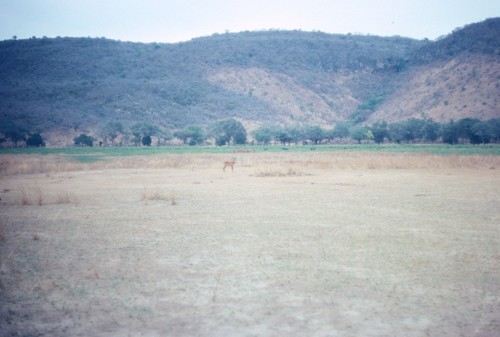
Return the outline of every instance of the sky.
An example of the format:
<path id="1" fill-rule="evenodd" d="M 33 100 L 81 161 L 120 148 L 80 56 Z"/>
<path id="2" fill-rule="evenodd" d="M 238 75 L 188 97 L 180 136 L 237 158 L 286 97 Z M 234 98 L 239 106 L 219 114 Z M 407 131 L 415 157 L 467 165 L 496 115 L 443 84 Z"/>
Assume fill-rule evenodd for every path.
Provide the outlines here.
<path id="1" fill-rule="evenodd" d="M 396 35 L 420 39 L 427 38 L 432 40 L 450 33 L 456 28 L 492 17 L 500 17 L 500 0 L 494 0 L 320 0 L 108 0 L 0 0 L 0 40 L 12 39 L 15 35 L 18 39 L 37 37 L 104 37 L 117 40 L 139 42 L 173 42 L 186 41 L 196 37 L 207 36 L 217 33 L 275 29 L 313 31 L 343 34 L 364 34 L 384 36 Z"/>

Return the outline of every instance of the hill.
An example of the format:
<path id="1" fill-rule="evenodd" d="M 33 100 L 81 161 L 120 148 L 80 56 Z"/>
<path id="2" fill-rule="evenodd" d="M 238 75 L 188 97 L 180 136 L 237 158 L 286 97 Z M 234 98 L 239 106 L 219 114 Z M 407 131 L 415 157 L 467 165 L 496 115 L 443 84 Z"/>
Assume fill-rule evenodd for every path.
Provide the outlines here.
<path id="1" fill-rule="evenodd" d="M 437 41 L 417 40 L 401 37 L 387 37 L 327 34 L 319 32 L 285 31 L 265 31 L 219 34 L 174 44 L 146 44 L 87 38 L 34 38 L 26 40 L 9 40 L 0 42 L 0 124 L 15 123 L 40 132 L 73 136 L 82 132 L 97 133 L 107 122 L 120 121 L 127 127 L 144 120 L 166 129 L 177 129 L 191 124 L 206 125 L 228 117 L 235 118 L 250 128 L 266 123 L 301 124 L 331 126 L 337 122 L 353 119 L 359 122 L 383 119 L 393 121 L 426 114 L 441 122 L 468 116 L 483 119 L 498 117 L 500 66 L 500 19 L 496 18 L 464 27 Z"/>
<path id="2" fill-rule="evenodd" d="M 500 18 L 491 19 L 456 30 L 442 39 L 428 44 L 417 49 L 411 59 L 411 66 L 395 81 L 394 90 L 380 106 L 374 114 L 370 116 L 369 121 L 382 120 L 392 121 L 425 115 L 439 121 L 457 120 L 461 118 L 471 117 L 483 120 L 500 117 Z"/>

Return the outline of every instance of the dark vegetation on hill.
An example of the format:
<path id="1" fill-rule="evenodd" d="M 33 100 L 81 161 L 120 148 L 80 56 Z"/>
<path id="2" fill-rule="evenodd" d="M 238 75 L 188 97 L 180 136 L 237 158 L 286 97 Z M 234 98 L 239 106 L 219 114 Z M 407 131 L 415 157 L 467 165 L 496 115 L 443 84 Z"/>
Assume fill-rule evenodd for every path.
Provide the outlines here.
<path id="1" fill-rule="evenodd" d="M 472 53 L 476 53 L 487 54 L 496 56 L 500 56 L 500 18 L 492 18 L 477 24 L 471 24 L 464 27 L 455 29 L 452 33 L 430 44 L 428 44 L 416 50 L 415 55 L 413 55 L 412 60 L 415 63 L 433 62 L 437 59 L 448 59 L 466 51 Z"/>
<path id="2" fill-rule="evenodd" d="M 464 55 L 487 55 L 486 64 L 491 65 L 489 83 L 499 89 L 500 19 L 496 18 L 464 27 L 437 41 L 417 40 L 401 37 L 387 37 L 327 34 L 319 32 L 285 31 L 269 31 L 217 34 L 177 44 L 133 43 L 91 38 L 34 38 L 26 40 L 9 40 L 0 42 L 0 122 L 4 139 L 7 129 L 18 128 L 26 134 L 40 133 L 46 137 L 72 139 L 82 133 L 97 136 L 115 122 L 121 125 L 121 133 L 141 138 L 145 135 L 134 131 L 152 125 L 166 135 L 194 124 L 211 130 L 224 120 L 235 119 L 251 130 L 263 125 L 305 126 L 316 125 L 327 128 L 350 121 L 351 125 L 363 123 L 379 113 L 403 106 L 402 112 L 381 118 L 390 122 L 422 115 L 428 107 L 416 104 L 408 109 L 403 108 L 406 97 L 398 98 L 397 91 L 416 76 L 411 69 L 430 67 L 438 62 Z M 440 122 L 467 117 L 485 119 L 498 118 L 498 89 L 479 116 L 463 107 L 461 116 L 441 112 Z M 473 84 L 483 80 L 476 70 L 476 77 L 464 79 Z M 474 57 L 469 57 L 465 62 L 474 62 Z M 434 118 L 439 111 L 429 116 Z"/>

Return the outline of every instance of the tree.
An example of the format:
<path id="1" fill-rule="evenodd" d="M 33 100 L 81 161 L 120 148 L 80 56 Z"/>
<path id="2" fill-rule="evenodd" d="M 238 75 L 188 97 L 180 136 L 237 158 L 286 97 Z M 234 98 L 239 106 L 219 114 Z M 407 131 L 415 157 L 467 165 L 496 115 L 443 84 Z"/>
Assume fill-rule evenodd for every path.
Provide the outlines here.
<path id="1" fill-rule="evenodd" d="M 354 126 L 356 127 L 351 128 L 350 133 L 351 138 L 357 140 L 359 144 L 360 143 L 364 140 L 365 140 L 369 139 L 369 135 L 373 139 L 373 135 L 371 131 L 365 127 L 358 126 Z"/>
<path id="2" fill-rule="evenodd" d="M 439 135 L 439 124 L 430 118 L 426 118 L 424 122 L 423 128 L 422 130 L 423 138 L 428 141 L 433 142 L 434 142 L 438 139 Z"/>
<path id="3" fill-rule="evenodd" d="M 479 122 L 475 124 L 471 127 L 471 131 L 474 137 L 474 139 L 479 141 L 479 143 L 490 143 L 491 139 L 495 137 L 494 132 L 493 125 L 487 121 L 482 121 L 484 122 Z"/>
<path id="4" fill-rule="evenodd" d="M 409 119 L 403 122 L 403 123 L 406 129 L 406 140 L 410 142 L 413 141 L 418 141 L 423 139 L 424 138 L 423 129 L 424 131 L 425 122 L 424 120 L 415 118 L 411 118 Z"/>
<path id="5" fill-rule="evenodd" d="M 141 141 L 143 146 L 149 146 L 147 147 L 151 146 L 152 141 L 151 136 L 147 135 L 148 136 L 143 136 Z"/>
<path id="6" fill-rule="evenodd" d="M 420 133 L 419 128 L 419 122 L 415 119 L 409 119 L 411 120 L 402 121 L 390 124 L 389 127 L 389 138 L 393 141 L 399 143 L 404 142 L 402 141 L 410 142 L 414 140 L 419 137 Z"/>
<path id="7" fill-rule="evenodd" d="M 74 144 L 78 146 L 87 146 L 92 147 L 93 145 L 93 141 L 94 141 L 93 137 L 89 136 L 88 136 L 85 134 L 80 134 L 80 136 L 74 138 Z"/>
<path id="8" fill-rule="evenodd" d="M 330 134 L 332 138 L 338 138 L 340 139 L 349 137 L 349 129 L 352 125 L 354 123 L 350 122 L 338 122 L 335 126 Z"/>
<path id="9" fill-rule="evenodd" d="M 281 144 L 284 146 L 288 143 L 289 146 L 292 140 L 292 139 L 290 135 L 286 129 L 284 128 L 283 128 L 278 135 L 278 137 L 277 137 Z"/>
<path id="10" fill-rule="evenodd" d="M 114 145 L 114 142 L 120 133 L 123 133 L 123 126 L 121 122 L 117 121 L 113 122 L 109 122 L 105 125 L 101 131 L 101 136 L 105 139 L 103 140 L 109 139 L 111 140 L 111 144 Z"/>
<path id="11" fill-rule="evenodd" d="M 215 142 L 217 146 L 231 145 L 230 144 L 231 138 L 229 137 L 225 134 L 221 134 L 216 136 L 215 137 Z"/>
<path id="12" fill-rule="evenodd" d="M 136 124 L 132 126 L 131 130 L 133 131 L 134 135 L 137 134 L 145 136 L 152 136 L 158 133 L 159 129 L 157 126 L 149 122 L 142 122 Z"/>
<path id="13" fill-rule="evenodd" d="M 246 131 L 243 126 L 243 125 L 240 124 L 242 128 L 243 129 L 238 130 L 233 136 L 233 141 L 235 144 L 239 144 L 241 145 L 246 143 L 247 139 L 247 135 Z"/>
<path id="14" fill-rule="evenodd" d="M 371 129 L 373 136 L 374 141 L 378 144 L 380 144 L 384 142 L 385 138 L 387 138 L 389 133 L 388 130 L 388 125 L 386 121 L 378 121 L 372 125 L 370 129 Z"/>
<path id="15" fill-rule="evenodd" d="M 234 143 L 235 144 L 245 144 L 247 139 L 247 134 L 245 129 L 243 125 L 238 121 L 234 119 L 228 119 L 222 121 L 216 122 L 212 128 L 211 132 L 215 139 L 218 146 Z"/>
<path id="16" fill-rule="evenodd" d="M 261 126 L 253 131 L 252 134 L 256 141 L 265 145 L 268 145 L 273 138 L 273 131 L 271 127 L 267 126 Z"/>
<path id="17" fill-rule="evenodd" d="M 159 131 L 157 135 L 158 139 L 158 146 L 163 140 L 163 144 L 164 143 L 172 139 L 173 137 L 173 136 L 170 130 L 165 128 L 160 130 Z"/>
<path id="18" fill-rule="evenodd" d="M 14 144 L 14 147 L 17 147 L 18 142 L 26 140 L 27 128 L 22 125 L 12 122 L 8 122 L 1 126 L 1 127 L 0 131 L 4 134 L 6 139 L 10 139 Z"/>
<path id="19" fill-rule="evenodd" d="M 449 123 L 442 125 L 441 132 L 441 136 L 444 143 L 451 144 L 457 144 L 459 139 L 459 131 L 456 123 L 452 120 Z"/>
<path id="20" fill-rule="evenodd" d="M 366 135 L 366 139 L 369 141 L 372 141 L 374 138 L 374 136 L 371 130 L 368 129 L 365 135 Z"/>
<path id="21" fill-rule="evenodd" d="M 326 134 L 325 130 L 324 130 L 319 126 L 312 126 L 307 128 L 305 134 L 305 138 L 309 139 L 310 140 L 316 145 L 320 142 L 327 137 Z"/>
<path id="22" fill-rule="evenodd" d="M 143 140 L 144 137 L 150 137 L 159 134 L 160 132 L 159 128 L 155 125 L 152 124 L 148 122 L 143 122 L 135 124 L 131 128 L 132 134 L 134 135 L 134 139 L 132 140 L 136 145 L 140 143 L 144 145 Z M 152 145 L 151 144 L 150 142 L 148 146 Z"/>
<path id="23" fill-rule="evenodd" d="M 472 130 L 472 128 L 475 124 L 480 122 L 480 120 L 475 118 L 463 118 L 457 122 L 457 129 L 459 138 L 462 138 L 464 142 L 468 140 L 471 144 L 476 144 L 480 142 L 480 139 L 476 136 L 474 134 Z"/>
<path id="24" fill-rule="evenodd" d="M 486 122 L 491 126 L 491 132 L 492 132 L 491 136 L 491 141 L 498 142 L 500 141 L 500 118 L 494 118 L 496 119 L 491 119 Z"/>
<path id="25" fill-rule="evenodd" d="M 29 147 L 45 147 L 45 143 L 42 137 L 39 133 L 37 133 L 29 136 L 29 137 L 27 140 L 26 145 Z"/>
<path id="26" fill-rule="evenodd" d="M 199 126 L 194 125 L 190 125 L 184 129 L 179 130 L 174 132 L 174 136 L 182 140 L 184 144 L 195 145 L 197 145 L 202 144 L 205 139 L 205 134 L 203 129 Z"/>
<path id="27" fill-rule="evenodd" d="M 304 131 L 302 127 L 297 126 L 293 126 L 288 128 L 287 127 L 287 132 L 290 138 L 291 142 L 293 142 L 297 145 L 304 137 Z"/>

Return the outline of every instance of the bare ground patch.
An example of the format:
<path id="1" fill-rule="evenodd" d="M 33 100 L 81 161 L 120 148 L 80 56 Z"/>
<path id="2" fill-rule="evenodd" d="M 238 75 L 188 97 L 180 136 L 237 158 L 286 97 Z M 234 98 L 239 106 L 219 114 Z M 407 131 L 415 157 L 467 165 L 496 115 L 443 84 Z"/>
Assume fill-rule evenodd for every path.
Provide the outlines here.
<path id="1" fill-rule="evenodd" d="M 126 335 L 181 336 L 496 336 L 500 331 L 500 266 L 500 213 L 500 177 L 491 162 L 470 168 L 470 161 L 457 168 L 448 163 L 408 168 L 385 167 L 374 157 L 345 159 L 341 168 L 337 157 L 312 154 L 270 156 L 249 154 L 238 159 L 234 172 L 222 172 L 222 155 L 142 159 L 145 168 L 122 163 L 124 168 L 104 166 L 83 170 L 53 170 L 44 173 L 7 175 L 0 180 L 0 336 L 122 336 Z M 33 203 L 22 203 L 21 188 L 30 193 Z M 298 174 L 256 175 L 260 172 L 302 172 Z M 69 202 L 57 202 L 60 195 L 69 195 Z M 35 203 L 37 193 L 47 202 Z"/>

